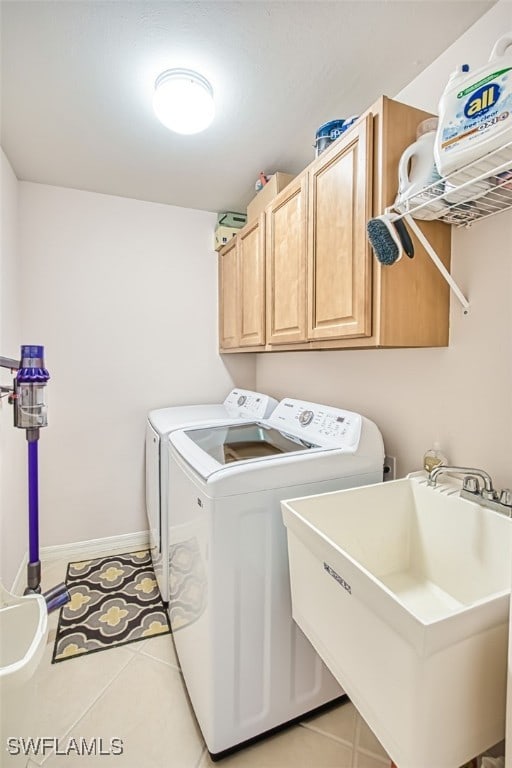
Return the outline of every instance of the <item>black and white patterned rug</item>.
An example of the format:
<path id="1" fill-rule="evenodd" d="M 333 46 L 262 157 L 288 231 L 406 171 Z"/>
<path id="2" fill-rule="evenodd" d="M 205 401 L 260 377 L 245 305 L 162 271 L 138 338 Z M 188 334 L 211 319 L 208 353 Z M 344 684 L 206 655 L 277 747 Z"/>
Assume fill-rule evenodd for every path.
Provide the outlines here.
<path id="1" fill-rule="evenodd" d="M 54 663 L 81 655 L 111 648 L 170 632 L 168 617 L 161 599 L 148 550 L 69 563 L 66 578 L 66 584 L 71 596 L 70 602 L 61 609 L 52 661 Z"/>

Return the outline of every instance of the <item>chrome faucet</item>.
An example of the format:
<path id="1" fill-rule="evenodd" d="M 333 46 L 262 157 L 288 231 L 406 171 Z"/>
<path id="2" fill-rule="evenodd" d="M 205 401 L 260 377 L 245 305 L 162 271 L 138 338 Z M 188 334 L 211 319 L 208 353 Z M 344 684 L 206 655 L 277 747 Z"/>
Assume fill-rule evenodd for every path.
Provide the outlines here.
<path id="1" fill-rule="evenodd" d="M 470 477 L 477 478 L 477 483 L 473 483 L 474 488 L 474 492 L 480 492 L 480 486 L 478 479 L 479 477 L 484 483 L 482 494 L 486 498 L 492 499 L 496 497 L 496 491 L 494 490 L 492 480 L 489 474 L 480 469 L 464 467 L 438 465 L 430 472 L 428 481 L 429 485 L 436 486 L 437 477 L 441 474 L 464 474 L 464 480 Z"/>
<path id="2" fill-rule="evenodd" d="M 480 469 L 464 467 L 439 465 L 430 472 L 427 481 L 430 486 L 435 487 L 439 474 L 463 474 L 461 497 L 475 502 L 506 515 L 512 518 L 512 490 L 503 488 L 499 493 L 494 489 L 492 479 L 488 473 Z"/>

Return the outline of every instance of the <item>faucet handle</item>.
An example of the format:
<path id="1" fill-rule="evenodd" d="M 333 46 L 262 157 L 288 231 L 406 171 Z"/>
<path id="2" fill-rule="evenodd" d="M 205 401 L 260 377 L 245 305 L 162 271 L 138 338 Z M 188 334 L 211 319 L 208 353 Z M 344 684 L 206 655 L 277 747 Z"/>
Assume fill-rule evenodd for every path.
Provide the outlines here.
<path id="1" fill-rule="evenodd" d="M 499 499 L 500 503 L 506 506 L 512 507 L 512 490 L 508 489 L 503 489 L 500 493 L 500 497 Z"/>
<path id="2" fill-rule="evenodd" d="M 478 494 L 480 493 L 480 482 L 476 476 L 469 475 L 464 477 L 463 482 L 463 489 L 471 493 Z"/>

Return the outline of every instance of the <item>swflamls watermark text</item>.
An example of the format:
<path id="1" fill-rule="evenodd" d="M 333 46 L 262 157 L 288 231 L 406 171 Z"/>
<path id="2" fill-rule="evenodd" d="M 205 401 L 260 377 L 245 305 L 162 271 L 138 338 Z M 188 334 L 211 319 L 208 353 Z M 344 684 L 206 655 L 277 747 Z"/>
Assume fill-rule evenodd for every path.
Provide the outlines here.
<path id="1" fill-rule="evenodd" d="M 124 751 L 123 739 L 115 737 L 106 739 L 102 737 L 74 737 L 66 738 L 37 736 L 39 737 L 8 737 L 6 741 L 6 751 L 12 756 L 45 756 L 51 753 L 61 756 L 113 756 L 122 755 Z"/>

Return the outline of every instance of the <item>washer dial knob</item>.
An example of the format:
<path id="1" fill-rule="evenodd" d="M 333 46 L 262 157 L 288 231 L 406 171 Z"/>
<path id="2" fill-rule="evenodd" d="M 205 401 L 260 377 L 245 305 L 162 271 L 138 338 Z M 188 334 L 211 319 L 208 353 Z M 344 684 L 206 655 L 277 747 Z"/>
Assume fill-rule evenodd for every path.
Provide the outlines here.
<path id="1" fill-rule="evenodd" d="M 240 395 L 238 398 L 237 403 L 240 407 L 241 406 L 246 402 L 247 398 L 247 396 L 245 395 Z"/>
<path id="2" fill-rule="evenodd" d="M 299 418 L 299 422 L 302 426 L 306 426 L 311 423 L 314 417 L 314 412 L 311 410 L 305 410 L 300 413 Z"/>

